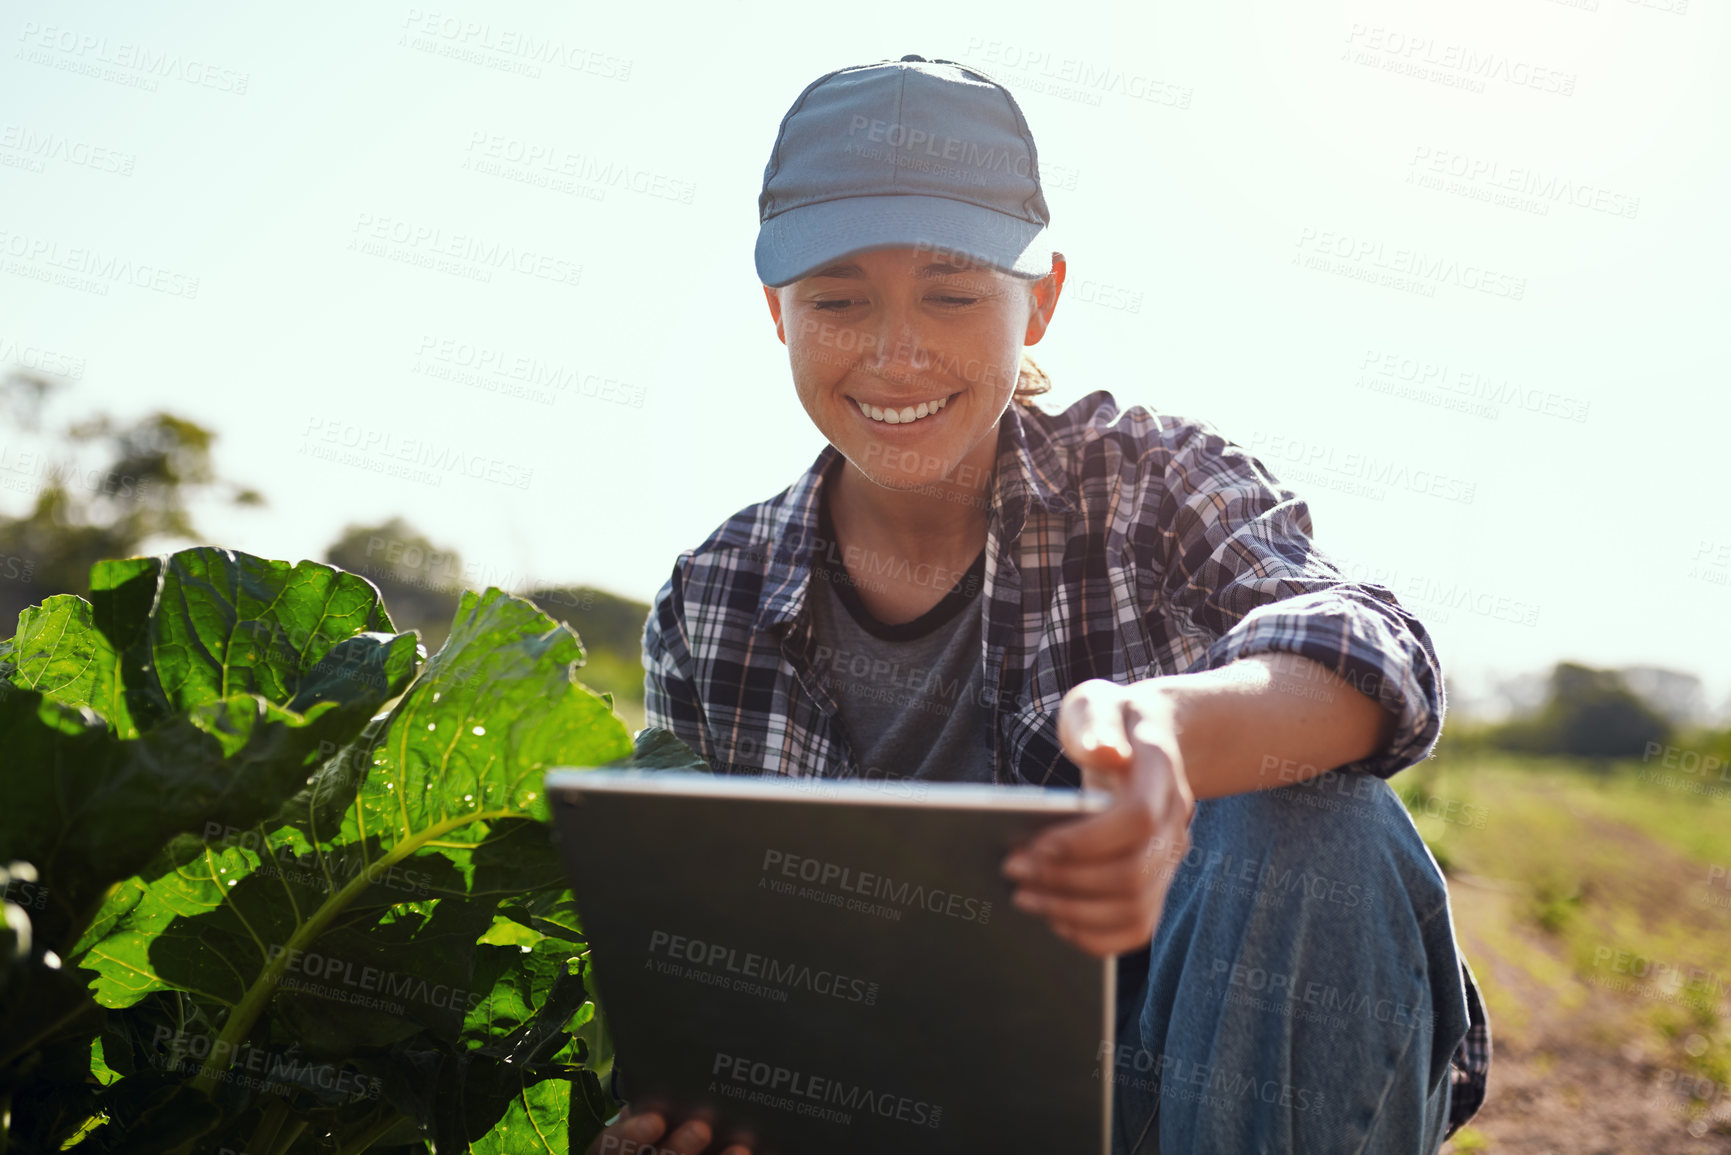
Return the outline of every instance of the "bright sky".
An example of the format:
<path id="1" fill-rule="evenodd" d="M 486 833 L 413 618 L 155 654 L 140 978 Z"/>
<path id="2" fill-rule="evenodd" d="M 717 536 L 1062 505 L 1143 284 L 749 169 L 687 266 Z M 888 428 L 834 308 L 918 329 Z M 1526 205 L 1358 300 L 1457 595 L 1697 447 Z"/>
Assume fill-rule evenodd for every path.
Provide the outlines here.
<path id="1" fill-rule="evenodd" d="M 1564 658 L 1606 665 L 1653 663 L 1702 674 L 1714 706 L 1731 692 L 1731 517 L 1726 498 L 1730 52 L 1725 10 L 1698 0 L 1470 0 L 1450 4 L 888 3 L 794 8 L 728 0 L 700 4 L 180 5 L 164 15 L 128 3 L 0 3 L 0 361 L 76 373 L 78 406 L 129 416 L 167 407 L 219 430 L 220 471 L 265 493 L 267 509 L 200 513 L 211 539 L 270 557 L 318 556 L 346 522 L 401 516 L 468 559 L 477 583 L 585 582 L 650 600 L 682 550 L 739 508 L 790 485 L 823 445 L 795 397 L 752 270 L 756 196 L 779 119 L 807 82 L 834 68 L 917 52 L 982 67 L 1017 93 L 1037 139 L 1070 284 L 1040 356 L 1063 404 L 1091 390 L 1213 423 L 1311 502 L 1320 543 L 1356 575 L 1388 584 L 1429 623 L 1460 691 Z M 1 477 L 0 509 L 22 509 L 19 479 Z M 424 468 L 460 456 L 477 476 Z M 476 255 L 498 245 L 515 256 L 501 268 Z"/>

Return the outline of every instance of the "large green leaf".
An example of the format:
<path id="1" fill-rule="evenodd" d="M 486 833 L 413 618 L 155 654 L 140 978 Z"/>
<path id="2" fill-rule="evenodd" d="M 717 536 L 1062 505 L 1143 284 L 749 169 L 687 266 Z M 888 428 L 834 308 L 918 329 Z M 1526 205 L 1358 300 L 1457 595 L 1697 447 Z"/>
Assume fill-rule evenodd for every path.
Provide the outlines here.
<path id="1" fill-rule="evenodd" d="M 491 588 L 482 595 L 465 592 L 447 642 L 393 712 L 375 747 L 367 785 L 345 816 L 341 838 L 362 842 L 376 835 L 388 849 L 411 848 L 436 839 L 445 847 L 482 840 L 486 821 L 526 815 L 544 820 L 550 815 L 541 778 L 548 768 L 562 764 L 602 764 L 630 755 L 631 736 L 605 702 L 575 680 L 573 669 L 582 656 L 576 636 L 525 601 Z M 339 832 L 314 830 L 307 832 L 320 842 Z"/>
<path id="2" fill-rule="evenodd" d="M 0 809 L 0 860 L 22 859 L 35 864 L 53 901 L 36 925 L 45 940 L 63 955 L 97 911 L 109 886 L 142 870 L 168 839 L 179 833 L 248 827 L 274 814 L 336 746 L 361 725 L 388 689 L 374 691 L 378 698 L 315 702 L 303 716 L 248 693 L 208 702 L 166 720 L 137 739 L 115 739 L 92 713 L 46 699 L 36 691 L 0 689 L 0 777 L 8 804 Z M 386 643 L 369 639 L 362 644 L 404 660 L 412 654 L 413 637 L 403 636 Z"/>
<path id="3" fill-rule="evenodd" d="M 18 688 L 39 690 L 48 699 L 75 706 L 88 705 L 120 737 L 135 737 L 137 732 L 126 709 L 121 685 L 120 656 L 109 639 L 95 624 L 93 605 L 74 595 L 57 595 L 21 612 L 7 665 L 0 674 Z"/>
<path id="4" fill-rule="evenodd" d="M 608 768 L 652 770 L 676 770 L 705 773 L 711 769 L 692 748 L 669 729 L 650 726 L 639 731 L 634 740 L 633 749 L 629 757 Z"/>
<path id="5" fill-rule="evenodd" d="M 377 589 L 362 577 L 307 560 L 293 565 L 213 548 L 184 550 L 165 559 L 100 562 L 92 569 L 91 588 L 98 609 L 97 622 L 121 654 L 131 713 L 142 730 L 177 712 L 237 694 L 255 694 L 285 706 L 293 702 L 320 662 L 339 644 L 359 634 L 393 632 Z M 135 614 L 153 585 L 147 629 L 138 631 Z"/>
<path id="6" fill-rule="evenodd" d="M 470 1143 L 469 1150 L 477 1155 L 567 1155 L 572 1092 L 570 1083 L 564 1080 L 548 1079 L 531 1085 L 519 1086 L 507 1102 L 504 1111 L 485 1134 Z"/>
<path id="7" fill-rule="evenodd" d="M 0 852 L 27 850 L 66 907 L 53 924 L 73 1005 L 35 1007 L 31 1023 L 76 1010 L 71 1056 L 84 1096 L 39 1116 L 45 1146 L 96 1110 L 109 1120 L 78 1144 L 85 1152 L 245 1145 L 289 1116 L 358 1149 L 426 1141 L 442 1151 L 565 1151 L 567 1128 L 588 1133 L 609 1103 L 585 1063 L 601 1020 L 581 981 L 581 936 L 550 835 L 542 777 L 553 765 L 690 764 L 690 752 L 645 733 L 636 747 L 607 702 L 577 682 L 578 638 L 527 603 L 496 590 L 465 595 L 446 645 L 415 678 L 415 638 L 393 637 L 376 590 L 359 578 L 307 562 L 297 566 L 207 549 L 166 557 L 101 563 L 93 573 L 90 600 L 54 597 L 21 617 L 17 636 L 0 648 L 0 782 L 21 805 L 0 808 Z M 309 1057 L 306 1087 L 271 1090 L 221 1067 L 239 1053 Z M 320 1093 L 338 1067 L 376 1077 L 384 1102 Z M 203 1066 L 164 1062 L 162 1038 L 197 1039 L 214 1059 Z M 96 1069 L 75 1047 L 103 1030 Z"/>
<path id="8" fill-rule="evenodd" d="M 267 817 L 304 785 L 308 772 L 355 736 L 380 705 L 399 694 L 415 671 L 415 636 L 392 634 L 378 592 L 364 580 L 316 563 L 293 565 L 200 548 L 164 558 L 101 562 L 92 569 L 92 603 L 64 594 L 24 611 L 4 662 L 0 731 L 0 784 L 11 804 L 0 811 L 0 857 L 31 860 L 41 872 L 55 907 L 37 927 L 64 954 L 111 884 L 140 870 L 169 836 L 210 826 L 245 827 Z M 95 736 L 97 720 L 107 721 L 107 741 Z"/>
<path id="9" fill-rule="evenodd" d="M 440 900 L 467 904 L 566 885 L 543 824 L 530 819 L 546 810 L 540 778 L 550 764 L 613 761 L 632 745 L 623 724 L 572 675 L 580 651 L 575 636 L 521 600 L 491 589 L 486 595 L 466 595 L 447 643 L 386 717 L 369 728 L 359 743 L 328 759 L 301 796 L 305 811 L 286 810 L 144 884 L 116 892 L 83 961 L 102 975 L 98 988 L 107 1006 L 123 1006 L 155 988 L 178 987 L 232 1008 L 232 1031 L 243 1031 L 263 1010 L 293 957 L 304 957 L 346 917 L 358 934 L 377 924 L 378 908 Z M 491 905 L 467 942 L 469 953 L 492 917 Z M 374 1022 L 362 1030 L 388 1034 L 392 1027 Z M 339 823 L 327 819 L 346 796 Z M 285 817 L 299 824 L 271 827 Z"/>

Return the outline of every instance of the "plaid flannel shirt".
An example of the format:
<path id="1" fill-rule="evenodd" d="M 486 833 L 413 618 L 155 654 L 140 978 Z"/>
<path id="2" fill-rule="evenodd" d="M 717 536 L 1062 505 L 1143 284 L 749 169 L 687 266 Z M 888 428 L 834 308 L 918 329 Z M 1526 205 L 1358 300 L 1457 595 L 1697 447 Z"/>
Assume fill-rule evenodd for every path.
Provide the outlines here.
<path id="1" fill-rule="evenodd" d="M 1067 690 L 1091 677 L 1120 682 L 1218 668 L 1249 655 L 1287 651 L 1313 660 L 1391 709 L 1398 721 L 1388 748 L 1339 769 L 1387 777 L 1427 756 L 1439 736 L 1445 705 L 1440 666 L 1427 631 L 1384 586 L 1349 582 L 1313 544 L 1309 507 L 1250 454 L 1204 422 L 1118 406 L 1109 393 L 1097 390 L 1057 415 L 1011 403 L 999 424 L 997 463 L 989 489 L 984 602 L 984 704 L 995 705 L 992 737 L 998 782 L 1077 786 L 1080 770 L 1060 752 L 1055 713 Z M 681 553 L 648 618 L 643 638 L 647 723 L 672 730 L 718 772 L 844 778 L 861 774 L 822 674 L 806 606 L 813 549 L 832 548 L 817 535 L 821 486 L 841 455 L 826 445 L 811 468 L 788 490 L 734 514 L 697 548 Z M 1484 1096 L 1490 1056 L 1488 1021 L 1465 960 L 1461 970 L 1471 1026 L 1453 1057 L 1451 1132 L 1475 1113 Z"/>

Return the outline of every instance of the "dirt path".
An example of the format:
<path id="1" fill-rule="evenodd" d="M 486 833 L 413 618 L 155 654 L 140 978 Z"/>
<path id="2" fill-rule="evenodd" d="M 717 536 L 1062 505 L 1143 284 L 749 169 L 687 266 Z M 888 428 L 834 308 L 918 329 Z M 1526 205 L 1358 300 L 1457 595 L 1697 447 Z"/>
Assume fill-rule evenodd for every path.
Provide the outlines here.
<path id="1" fill-rule="evenodd" d="M 1514 910 L 1515 897 L 1490 879 L 1475 883 L 1451 881 L 1458 939 L 1477 975 L 1497 985 L 1519 1008 L 1492 1009 L 1493 1064 L 1487 1101 L 1467 1131 L 1443 1148 L 1450 1155 L 1487 1152 L 1544 1155 L 1731 1155 L 1731 1089 L 1681 1070 L 1648 1041 L 1653 1032 L 1639 1020 L 1644 1006 L 1630 995 L 1582 983 L 1570 973 L 1556 943 L 1523 923 Z M 1664 850 L 1649 843 L 1642 849 L 1647 855 Z M 1630 833 L 1622 827 L 1613 836 L 1624 840 Z M 1555 965 L 1556 974 L 1546 974 L 1546 960 Z"/>

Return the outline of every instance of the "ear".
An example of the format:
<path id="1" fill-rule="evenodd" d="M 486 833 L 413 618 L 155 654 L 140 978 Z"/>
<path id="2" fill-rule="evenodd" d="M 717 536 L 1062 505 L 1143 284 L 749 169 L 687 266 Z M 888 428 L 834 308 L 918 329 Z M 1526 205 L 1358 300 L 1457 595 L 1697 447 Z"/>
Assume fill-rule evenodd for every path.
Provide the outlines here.
<path id="1" fill-rule="evenodd" d="M 1030 288 L 1030 316 L 1024 339 L 1024 345 L 1035 345 L 1042 339 L 1056 308 L 1067 275 L 1067 265 L 1063 253 L 1054 251 L 1052 255 L 1052 269 L 1050 273 L 1033 282 Z"/>
<path id="2" fill-rule="evenodd" d="M 778 339 L 785 345 L 786 341 L 782 315 L 782 308 L 777 289 L 764 284 L 763 289 L 771 316 L 775 324 Z"/>

